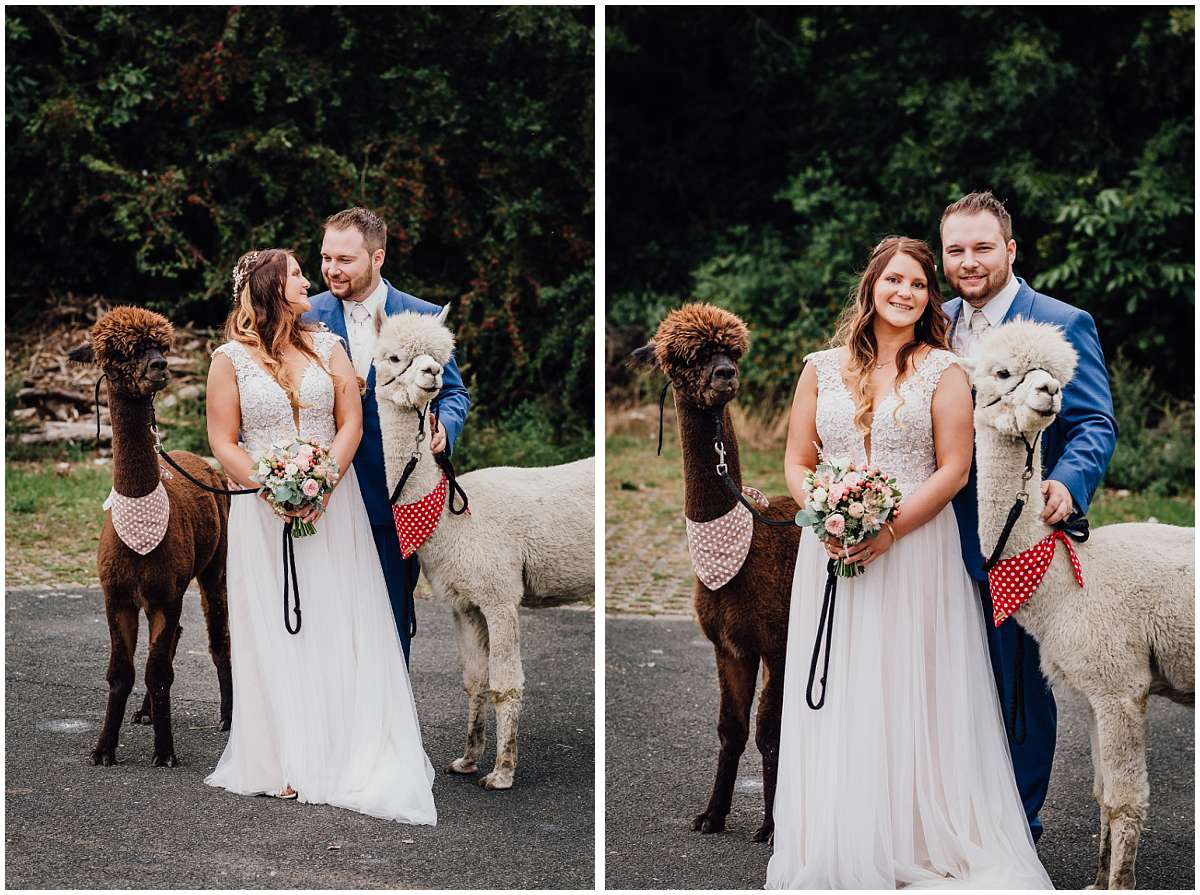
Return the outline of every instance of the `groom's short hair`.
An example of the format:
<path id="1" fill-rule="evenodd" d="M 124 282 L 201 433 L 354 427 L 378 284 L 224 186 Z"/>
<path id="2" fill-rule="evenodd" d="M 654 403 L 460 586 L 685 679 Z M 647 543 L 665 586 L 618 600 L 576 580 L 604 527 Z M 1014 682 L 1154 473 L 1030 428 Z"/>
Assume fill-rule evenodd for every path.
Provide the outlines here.
<path id="1" fill-rule="evenodd" d="M 387 230 L 386 225 L 382 219 L 369 209 L 356 206 L 336 213 L 327 218 L 324 225 L 325 230 L 331 227 L 340 230 L 355 228 L 362 234 L 368 255 L 377 250 L 386 248 Z"/>
<path id="2" fill-rule="evenodd" d="M 970 193 L 946 207 L 941 218 L 940 227 L 951 216 L 958 213 L 967 214 L 989 213 L 996 217 L 999 223 L 1003 239 L 1006 243 L 1012 239 L 1012 225 L 1010 216 L 1003 203 L 988 191 Z"/>

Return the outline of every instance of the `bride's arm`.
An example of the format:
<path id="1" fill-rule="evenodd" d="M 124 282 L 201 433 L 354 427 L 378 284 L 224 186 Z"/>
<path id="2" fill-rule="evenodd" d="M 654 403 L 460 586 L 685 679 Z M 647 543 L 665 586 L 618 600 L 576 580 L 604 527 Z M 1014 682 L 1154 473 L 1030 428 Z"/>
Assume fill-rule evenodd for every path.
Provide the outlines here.
<path id="1" fill-rule="evenodd" d="M 234 364 L 223 352 L 217 352 L 213 356 L 208 379 L 206 394 L 206 412 L 208 437 L 213 456 L 217 459 L 228 476 L 243 487 L 257 487 L 257 483 L 250 478 L 255 466 L 247 452 L 238 446 L 238 436 L 241 424 L 239 395 Z"/>
<path id="2" fill-rule="evenodd" d="M 784 462 L 785 477 L 789 493 L 802 508 L 808 496 L 804 486 L 805 475 L 816 467 L 818 457 L 815 443 L 818 439 L 815 420 L 818 388 L 814 363 L 807 363 L 798 381 L 790 414 Z"/>
<path id="3" fill-rule="evenodd" d="M 901 515 L 893 521 L 892 527 L 896 540 L 915 530 L 938 514 L 966 484 L 969 476 L 974 444 L 973 406 L 969 382 L 965 373 L 957 364 L 953 364 L 943 372 L 933 396 L 931 412 L 937 470 L 910 496 L 903 497 Z M 891 533 L 885 527 L 876 537 L 870 538 L 851 549 L 849 555 L 852 562 L 866 550 L 870 556 L 864 565 L 886 552 L 893 542 Z"/>
<path id="4" fill-rule="evenodd" d="M 338 464 L 339 471 L 343 474 L 348 470 L 357 450 L 363 434 L 363 419 L 362 400 L 358 390 L 355 370 L 345 350 L 339 342 L 330 354 L 329 365 L 336 378 L 334 412 L 337 433 L 330 449 Z"/>

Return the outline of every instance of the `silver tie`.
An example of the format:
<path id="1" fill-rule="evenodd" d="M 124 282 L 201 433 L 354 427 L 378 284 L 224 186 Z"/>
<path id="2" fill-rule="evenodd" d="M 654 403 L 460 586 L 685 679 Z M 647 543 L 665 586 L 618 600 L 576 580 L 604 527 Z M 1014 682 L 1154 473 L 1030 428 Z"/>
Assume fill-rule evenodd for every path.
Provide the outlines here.
<path id="1" fill-rule="evenodd" d="M 360 302 L 355 304 L 351 310 L 351 317 L 354 322 L 359 325 L 365 325 L 370 319 L 371 315 L 368 309 Z"/>
<path id="2" fill-rule="evenodd" d="M 975 309 L 969 321 L 969 330 L 976 339 L 980 339 L 991 325 L 981 310 Z"/>

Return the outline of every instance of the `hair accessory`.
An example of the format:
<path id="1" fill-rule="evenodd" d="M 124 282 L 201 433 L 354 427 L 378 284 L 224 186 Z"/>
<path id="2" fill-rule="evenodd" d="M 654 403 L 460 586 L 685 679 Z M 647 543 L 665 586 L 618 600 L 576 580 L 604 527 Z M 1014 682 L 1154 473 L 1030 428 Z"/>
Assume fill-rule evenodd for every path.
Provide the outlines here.
<path id="1" fill-rule="evenodd" d="M 244 255 L 235 266 L 232 272 L 233 282 L 233 303 L 236 307 L 239 302 L 241 293 L 246 283 L 251 269 L 261 253 L 256 249 Z"/>

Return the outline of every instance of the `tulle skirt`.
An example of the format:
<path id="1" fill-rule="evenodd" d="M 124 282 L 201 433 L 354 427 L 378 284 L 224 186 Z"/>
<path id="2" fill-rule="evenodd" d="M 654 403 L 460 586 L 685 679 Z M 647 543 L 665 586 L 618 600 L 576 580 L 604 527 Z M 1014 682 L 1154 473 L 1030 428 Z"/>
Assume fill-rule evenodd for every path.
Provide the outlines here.
<path id="1" fill-rule="evenodd" d="M 217 766 L 205 782 L 243 795 L 271 793 L 293 786 L 301 802 L 330 804 L 382 818 L 417 824 L 437 823 L 432 793 L 433 769 L 424 751 L 412 691 L 374 542 L 353 467 L 346 471 L 313 535 L 294 540 L 302 613 L 301 631 L 293 637 L 284 627 L 282 524 L 260 498 L 233 497 L 229 521 L 228 584 L 234 704 L 230 738 Z"/>
<path id="2" fill-rule="evenodd" d="M 948 506 L 853 579 L 839 579 L 825 705 L 815 712 L 806 705 L 806 687 L 826 579 L 827 554 L 810 532 L 801 539 L 791 599 L 773 855 L 768 866 L 767 888 L 846 889 L 890 889 L 901 887 L 1048 889 L 1053 887 L 1038 858 L 1018 794 L 987 649 L 982 608 L 973 583 L 964 569 L 953 510 Z M 820 665 L 813 695 L 819 700 Z"/>

